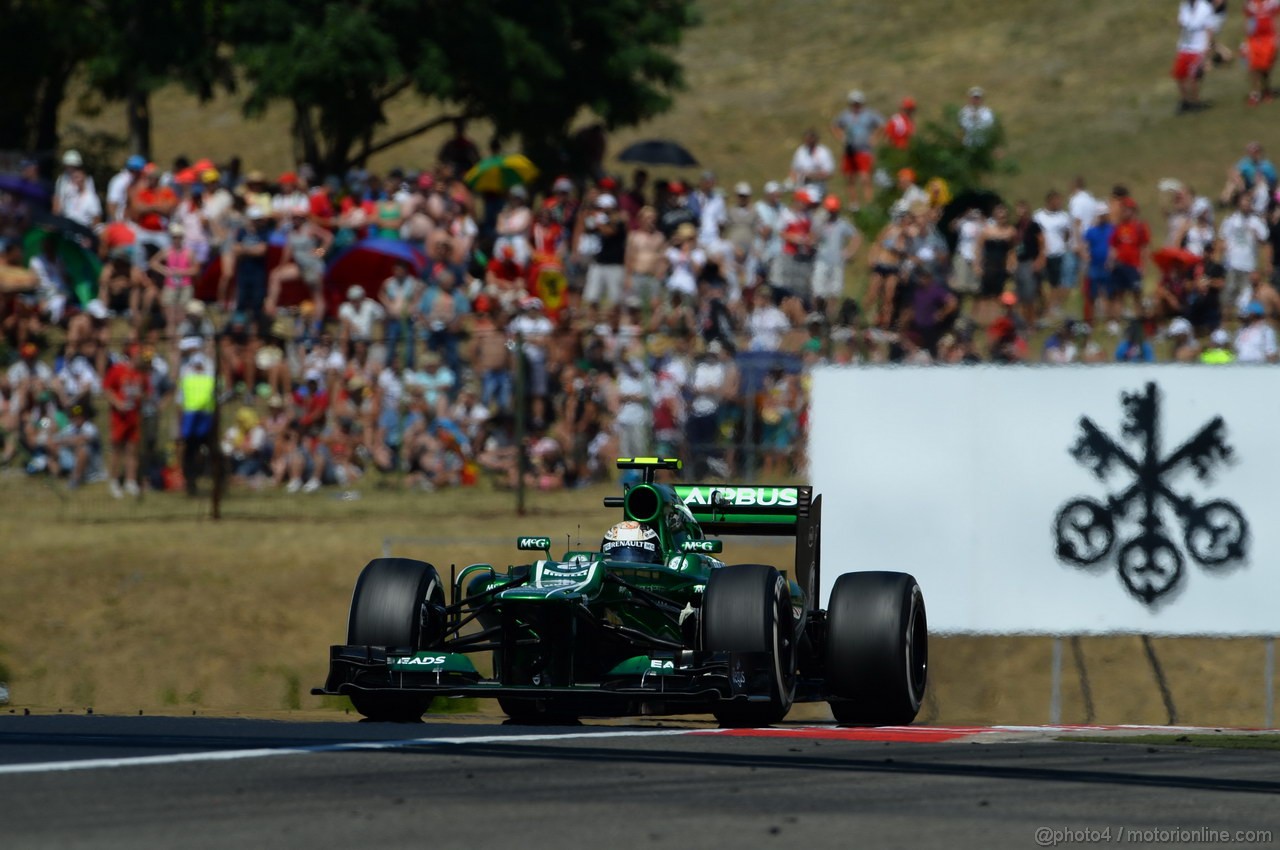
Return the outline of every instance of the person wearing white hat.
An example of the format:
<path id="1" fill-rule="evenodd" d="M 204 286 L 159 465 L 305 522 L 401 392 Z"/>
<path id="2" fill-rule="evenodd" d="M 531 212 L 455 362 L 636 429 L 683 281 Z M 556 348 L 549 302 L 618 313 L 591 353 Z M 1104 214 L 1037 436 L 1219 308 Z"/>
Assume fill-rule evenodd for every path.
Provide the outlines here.
<path id="1" fill-rule="evenodd" d="M 968 90 L 968 102 L 959 109 L 958 121 L 963 134 L 963 144 L 968 147 L 979 147 L 988 142 L 995 123 L 994 112 L 984 103 L 985 93 L 981 87 L 973 86 Z"/>
<path id="2" fill-rule="evenodd" d="M 602 304 L 615 305 L 621 303 L 625 278 L 625 258 L 627 242 L 627 229 L 625 217 L 618 208 L 617 200 L 612 194 L 604 193 L 595 198 L 595 210 L 586 213 L 582 227 L 598 236 L 600 249 L 590 258 L 581 300 L 587 306 L 587 320 L 595 322 L 597 311 Z"/>
<path id="3" fill-rule="evenodd" d="M 717 177 L 713 171 L 707 170 L 702 173 L 698 187 L 690 196 L 690 208 L 698 219 L 699 231 L 698 240 L 703 249 L 708 248 L 719 239 L 721 227 L 726 219 L 726 203 L 722 193 L 717 186 Z"/>
<path id="4" fill-rule="evenodd" d="M 229 307 L 225 290 L 233 275 L 236 281 L 235 311 L 257 318 L 262 312 L 267 292 L 268 272 L 268 235 L 263 225 L 265 215 L 262 209 L 254 204 L 247 208 L 245 224 L 232 237 L 229 250 L 223 257 L 223 273 L 219 285 L 218 301 Z"/>
<path id="5" fill-rule="evenodd" d="M 1210 335 L 1210 344 L 1199 357 L 1201 363 L 1217 365 L 1229 364 L 1236 362 L 1236 356 L 1231 347 L 1231 337 L 1228 331 L 1222 328 L 1217 328 Z"/>
<path id="6" fill-rule="evenodd" d="M 494 255 L 500 255 L 504 247 L 510 246 L 515 251 L 515 260 L 523 266 L 528 264 L 531 254 L 529 238 L 534 222 L 534 217 L 528 203 L 528 192 L 522 185 L 515 185 L 509 190 L 505 204 L 498 213 L 495 227 L 497 236 L 493 251 Z"/>
<path id="7" fill-rule="evenodd" d="M 533 430 L 540 430 L 547 422 L 547 398 L 549 389 L 546 363 L 547 357 L 546 344 L 554 330 L 552 322 L 543 312 L 543 303 L 538 297 L 529 297 L 519 301 L 519 314 L 509 322 L 507 329 L 509 338 L 512 342 L 518 342 L 527 363 L 529 379 L 527 392 L 531 400 L 531 414 Z M 521 368 L 518 362 L 514 368 Z"/>
<path id="8" fill-rule="evenodd" d="M 161 302 L 166 318 L 166 335 L 172 338 L 185 313 L 185 307 L 192 299 L 195 277 L 200 269 L 195 253 L 185 240 L 185 229 L 179 223 L 171 223 L 168 229 L 170 240 L 169 246 L 160 250 L 151 260 L 150 270 L 161 277 L 164 282 L 161 294 Z"/>
<path id="9" fill-rule="evenodd" d="M 865 96 L 860 90 L 854 90 L 848 93 L 846 108 L 832 120 L 831 130 L 843 146 L 842 170 L 845 175 L 851 204 L 860 188 L 863 205 L 870 203 L 875 192 L 871 180 L 875 164 L 874 153 L 886 122 L 880 113 L 865 106 Z"/>
<path id="10" fill-rule="evenodd" d="M 1195 336 L 1193 326 L 1187 318 L 1179 316 L 1172 319 L 1163 334 L 1172 342 L 1172 355 L 1175 362 L 1186 363 L 1194 362 L 1199 359 L 1201 352 L 1201 347 Z"/>
<path id="11" fill-rule="evenodd" d="M 754 267 L 748 270 L 748 280 L 754 280 L 762 274 L 768 277 L 776 275 L 778 263 L 777 258 L 781 255 L 783 218 L 786 212 L 780 200 L 781 185 L 776 181 L 767 181 L 762 188 L 762 198 L 756 202 L 754 209 L 756 216 L 756 236 L 753 244 L 752 255 Z"/>
<path id="12" fill-rule="evenodd" d="M 347 291 L 347 300 L 339 307 L 338 316 L 341 327 L 340 336 L 341 347 L 347 350 L 351 342 L 362 341 L 368 343 L 373 341 L 376 328 L 380 327 L 385 315 L 385 308 L 374 299 L 368 298 L 365 289 L 359 285 L 351 285 Z"/>
<path id="13" fill-rule="evenodd" d="M 751 272 L 751 251 L 758 227 L 758 217 L 751 199 L 751 186 L 745 182 L 738 182 L 735 187 L 735 203 L 726 209 L 726 222 L 724 238 L 734 247 L 736 274 L 739 281 L 749 280 L 746 276 Z"/>
<path id="14" fill-rule="evenodd" d="M 101 222 L 103 214 L 102 206 L 92 177 L 85 171 L 82 157 L 77 150 L 67 150 L 62 159 L 62 163 L 65 169 L 56 181 L 52 202 L 52 210 L 55 215 L 61 215 L 87 227 L 92 228 Z"/>

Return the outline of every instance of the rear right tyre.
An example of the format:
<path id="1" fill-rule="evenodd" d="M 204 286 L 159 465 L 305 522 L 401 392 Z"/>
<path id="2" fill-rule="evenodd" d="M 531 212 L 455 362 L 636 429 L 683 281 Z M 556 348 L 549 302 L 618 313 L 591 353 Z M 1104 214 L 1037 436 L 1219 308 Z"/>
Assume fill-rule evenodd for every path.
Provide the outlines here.
<path id="1" fill-rule="evenodd" d="M 923 702 L 927 680 L 928 634 L 925 607 L 921 588 L 911 575 L 894 572 L 859 572 L 840 575 L 833 588 L 827 614 L 826 675 L 832 713 L 841 725 L 907 725 L 913 722 Z"/>

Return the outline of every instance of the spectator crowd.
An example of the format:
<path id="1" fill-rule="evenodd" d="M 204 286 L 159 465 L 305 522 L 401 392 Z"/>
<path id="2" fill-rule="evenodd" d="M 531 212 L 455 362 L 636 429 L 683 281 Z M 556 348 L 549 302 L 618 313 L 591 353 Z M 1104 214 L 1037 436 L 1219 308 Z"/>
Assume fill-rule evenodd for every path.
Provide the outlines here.
<path id="1" fill-rule="evenodd" d="M 709 170 L 692 185 L 637 169 L 627 177 L 513 179 L 482 192 L 480 154 L 460 123 L 429 169 L 318 175 L 307 166 L 272 177 L 232 162 L 176 160 L 169 169 L 131 156 L 100 193 L 77 151 L 66 151 L 49 196 L 0 189 L 0 357 L 0 464 L 80 485 L 102 480 L 114 496 L 195 487 L 218 454 L 234 484 L 297 493 L 350 485 L 375 472 L 424 490 L 477 482 L 555 490 L 608 476 L 613 456 L 675 453 L 690 458 L 693 476 L 792 475 L 803 461 L 809 369 L 817 364 L 907 363 L 1277 362 L 1280 208 L 1276 170 L 1259 143 L 1250 143 L 1218 194 L 1205 195 L 1174 179 L 1161 182 L 1162 208 L 1145 212 L 1123 184 L 1096 196 L 1083 178 L 1035 203 L 953 199 L 943 180 L 923 181 L 908 167 L 886 176 L 876 153 L 912 145 L 915 102 L 908 96 L 887 119 L 856 89 L 826 131 L 806 131 L 781 180 L 723 187 Z M 963 146 L 989 144 L 999 123 L 981 88 L 973 87 L 953 129 Z M 888 222 L 871 234 L 856 226 L 878 195 L 887 199 Z M 92 280 L 76 279 L 77 249 L 94 253 L 102 268 Z M 373 257 L 337 283 L 338 257 Z M 867 286 L 859 298 L 845 276 L 856 261 Z M 25 163 L 19 177 L 34 186 L 40 177 Z"/>

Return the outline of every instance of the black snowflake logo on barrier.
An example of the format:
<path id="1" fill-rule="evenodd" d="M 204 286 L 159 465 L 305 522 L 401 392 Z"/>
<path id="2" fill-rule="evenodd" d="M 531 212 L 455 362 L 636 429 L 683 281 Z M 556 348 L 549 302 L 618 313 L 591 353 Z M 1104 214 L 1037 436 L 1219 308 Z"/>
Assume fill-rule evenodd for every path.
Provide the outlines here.
<path id="1" fill-rule="evenodd" d="M 1069 453 L 1101 481 L 1116 468 L 1126 469 L 1134 475 L 1131 486 L 1107 497 L 1105 504 L 1089 498 L 1072 499 L 1059 510 L 1055 522 L 1057 558 L 1079 567 L 1097 564 L 1110 554 L 1116 542 L 1118 525 L 1132 516 L 1140 530 L 1118 548 L 1117 565 L 1121 579 L 1131 594 L 1149 605 L 1178 586 L 1184 567 L 1184 556 L 1166 530 L 1159 508 L 1162 502 L 1168 505 L 1181 523 L 1184 548 L 1197 563 L 1210 569 L 1245 560 L 1249 527 L 1240 509 L 1224 499 L 1201 503 L 1173 491 L 1166 482 L 1173 472 L 1189 467 L 1199 481 L 1207 480 L 1216 468 L 1234 460 L 1234 452 L 1226 441 L 1226 424 L 1219 415 L 1166 457 L 1161 454 L 1159 418 L 1160 397 L 1155 383 L 1148 383 L 1142 393 L 1121 393 L 1124 416 L 1120 437 L 1136 443 L 1141 451 L 1132 453 L 1086 417 L 1080 419 L 1081 434 Z"/>

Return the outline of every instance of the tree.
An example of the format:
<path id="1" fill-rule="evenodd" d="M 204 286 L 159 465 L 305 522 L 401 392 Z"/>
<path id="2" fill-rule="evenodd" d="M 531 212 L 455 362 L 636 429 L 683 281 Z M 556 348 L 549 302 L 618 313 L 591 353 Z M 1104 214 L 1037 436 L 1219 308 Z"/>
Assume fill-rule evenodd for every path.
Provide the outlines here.
<path id="1" fill-rule="evenodd" d="M 680 67 L 669 52 L 696 20 L 692 0 L 490 0 L 486 2 L 446 3 L 441 0 L 382 0 L 373 4 L 340 0 L 261 0 L 235 3 L 228 15 L 235 60 L 249 85 L 246 113 L 257 114 L 275 100 L 293 104 L 296 154 L 332 174 L 366 161 L 370 156 L 459 117 L 487 116 L 501 137 L 518 136 L 533 157 L 558 158 L 571 124 L 586 109 L 611 128 L 635 123 L 670 108 L 672 92 L 682 85 Z M 407 90 L 442 103 L 441 112 L 405 129 L 379 136 L 387 126 L 387 104 Z"/>
<path id="2" fill-rule="evenodd" d="M 213 0 L 93 0 L 83 6 L 83 12 L 96 34 L 91 48 L 86 51 L 84 62 L 88 86 L 106 99 L 125 103 L 130 151 L 151 158 L 150 96 L 157 90 L 176 81 L 207 101 L 219 84 L 231 90 L 234 84 L 230 63 L 221 52 L 223 4 Z"/>
<path id="3" fill-rule="evenodd" d="M 6 118 L 0 125 L 0 150 L 19 150 L 52 154 L 58 146 L 58 111 L 65 97 L 67 86 L 93 34 L 80 10 L 81 4 L 73 0 L 47 0 L 37 3 L 20 0 L 0 0 L 0 17 L 5 35 L 5 85 L 0 87 L 0 111 Z"/>
<path id="4" fill-rule="evenodd" d="M 230 65 L 220 52 L 222 4 L 215 0 L 42 0 L 38 2 L 0 0 L 0 14 L 6 37 L 6 84 L 0 91 L 0 108 L 6 116 L 17 116 L 0 127 L 0 147 L 51 153 L 59 146 L 58 112 L 74 76 L 82 71 L 89 91 L 108 100 L 126 103 L 131 151 L 150 155 L 149 94 L 176 80 L 206 99 L 218 83 L 231 86 Z"/>

